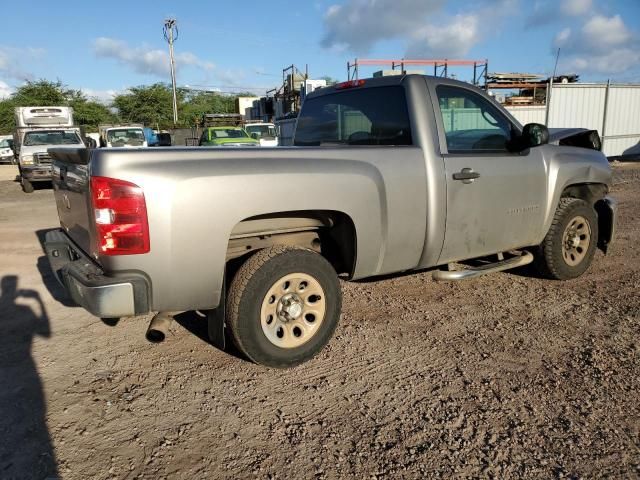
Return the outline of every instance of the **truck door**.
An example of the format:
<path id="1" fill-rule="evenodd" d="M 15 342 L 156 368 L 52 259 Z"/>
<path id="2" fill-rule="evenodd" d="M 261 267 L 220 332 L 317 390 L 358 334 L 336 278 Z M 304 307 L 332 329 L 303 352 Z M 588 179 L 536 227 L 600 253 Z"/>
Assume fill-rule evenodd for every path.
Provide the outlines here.
<path id="1" fill-rule="evenodd" d="M 507 149 L 507 142 L 516 128 L 505 114 L 491 101 L 471 89 L 451 84 L 432 84 L 438 128 L 440 148 L 444 159 L 447 191 L 447 206 L 445 240 L 439 263 L 472 258 L 534 244 L 539 238 L 543 220 L 543 207 L 546 196 L 546 177 L 544 160 L 540 149 L 532 148 L 523 152 L 512 152 Z"/>

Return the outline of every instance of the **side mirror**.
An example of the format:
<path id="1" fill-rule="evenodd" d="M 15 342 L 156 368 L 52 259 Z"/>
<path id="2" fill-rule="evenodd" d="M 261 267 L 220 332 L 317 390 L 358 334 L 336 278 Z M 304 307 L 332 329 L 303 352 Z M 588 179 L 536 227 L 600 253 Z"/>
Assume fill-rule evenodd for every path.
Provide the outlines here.
<path id="1" fill-rule="evenodd" d="M 251 134 L 251 138 L 258 140 L 259 138 L 259 134 L 256 132 L 252 133 Z"/>
<path id="2" fill-rule="evenodd" d="M 546 126 L 541 124 L 535 123 L 530 123 L 525 125 L 522 132 L 522 142 L 524 148 L 529 148 L 541 145 L 547 144 L 549 140 L 549 132 Z"/>

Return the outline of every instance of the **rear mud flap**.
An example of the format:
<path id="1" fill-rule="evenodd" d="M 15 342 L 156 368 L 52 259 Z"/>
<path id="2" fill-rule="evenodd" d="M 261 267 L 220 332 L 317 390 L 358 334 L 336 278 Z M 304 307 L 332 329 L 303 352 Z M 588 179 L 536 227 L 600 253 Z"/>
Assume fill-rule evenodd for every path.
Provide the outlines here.
<path id="1" fill-rule="evenodd" d="M 225 272 L 219 306 L 215 309 L 209 311 L 207 315 L 208 325 L 208 336 L 211 343 L 216 347 L 224 351 L 226 348 L 226 324 L 225 320 L 226 316 L 226 272 Z"/>

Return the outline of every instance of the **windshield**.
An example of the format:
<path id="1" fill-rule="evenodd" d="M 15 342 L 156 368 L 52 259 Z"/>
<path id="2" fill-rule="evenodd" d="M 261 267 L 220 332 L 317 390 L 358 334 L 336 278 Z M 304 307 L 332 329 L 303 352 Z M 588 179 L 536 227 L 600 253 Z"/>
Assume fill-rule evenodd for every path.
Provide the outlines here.
<path id="1" fill-rule="evenodd" d="M 4 140 L 0 140 L 0 148 L 12 148 L 11 141 L 10 139 L 2 139 Z"/>
<path id="2" fill-rule="evenodd" d="M 218 138 L 244 138 L 248 137 L 247 133 L 243 129 L 239 128 L 227 128 L 223 129 L 211 129 L 211 139 Z"/>
<path id="3" fill-rule="evenodd" d="M 139 128 L 129 128 L 125 129 L 112 129 L 107 131 L 107 141 L 114 146 L 123 145 L 142 145 L 145 139 L 143 130 Z"/>
<path id="4" fill-rule="evenodd" d="M 57 145 L 80 144 L 82 143 L 76 131 L 48 130 L 37 131 L 27 132 L 25 135 L 23 144 L 26 146 L 49 145 Z"/>
<path id="5" fill-rule="evenodd" d="M 255 133 L 258 135 L 258 138 L 275 138 L 276 136 L 275 126 L 271 125 L 247 125 L 246 128 L 247 132 L 251 135 Z"/>

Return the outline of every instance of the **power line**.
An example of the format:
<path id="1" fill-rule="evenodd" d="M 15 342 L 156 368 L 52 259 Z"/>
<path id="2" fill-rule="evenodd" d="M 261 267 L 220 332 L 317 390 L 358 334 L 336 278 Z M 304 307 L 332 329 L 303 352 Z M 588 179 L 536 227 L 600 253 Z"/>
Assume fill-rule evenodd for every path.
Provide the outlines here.
<path id="1" fill-rule="evenodd" d="M 268 89 L 272 87 L 268 86 L 253 86 L 231 85 L 214 85 L 194 84 L 191 84 L 180 87 L 181 88 L 192 89 L 193 87 L 197 87 L 200 89 L 236 89 L 234 90 L 243 89 L 248 89 L 255 90 Z"/>

